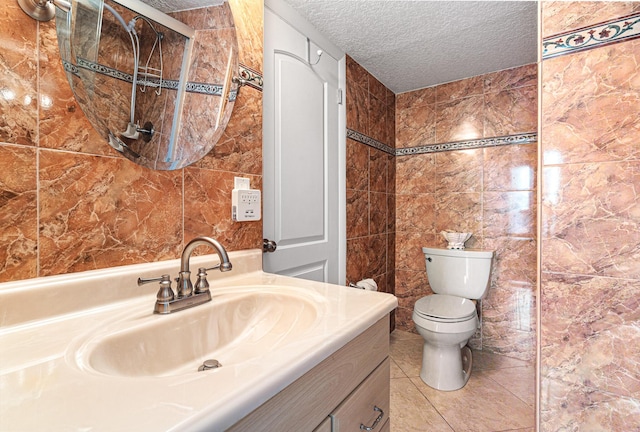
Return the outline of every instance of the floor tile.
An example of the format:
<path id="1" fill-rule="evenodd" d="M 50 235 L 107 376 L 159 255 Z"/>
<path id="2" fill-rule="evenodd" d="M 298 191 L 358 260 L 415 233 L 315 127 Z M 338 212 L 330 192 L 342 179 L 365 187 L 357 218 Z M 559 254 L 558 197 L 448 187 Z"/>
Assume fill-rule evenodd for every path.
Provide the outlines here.
<path id="1" fill-rule="evenodd" d="M 522 367 L 506 368 L 494 370 L 487 370 L 485 374 L 516 396 L 532 408 L 535 408 L 535 367 L 532 365 Z"/>
<path id="2" fill-rule="evenodd" d="M 390 365 L 390 375 L 391 379 L 398 378 L 406 378 L 407 376 L 397 364 L 393 358 L 391 358 Z"/>
<path id="3" fill-rule="evenodd" d="M 409 378 L 400 378 L 398 379 L 391 379 L 391 410 L 390 414 L 391 422 L 391 432 L 418 432 L 422 431 L 429 432 L 455 432 L 451 428 L 413 383 Z"/>
<path id="4" fill-rule="evenodd" d="M 421 336 L 417 339 L 413 338 L 409 339 L 399 339 L 391 338 L 390 351 L 392 358 L 403 372 L 409 377 L 415 377 L 419 376 L 422 359 L 422 348 L 423 344 Z"/>
<path id="5" fill-rule="evenodd" d="M 530 365 L 530 363 L 526 361 L 484 351 L 473 350 L 473 370 L 483 370 L 498 369 L 516 367 L 525 367 Z"/>
<path id="6" fill-rule="evenodd" d="M 491 432 L 534 427 L 534 414 L 532 408 L 489 377 L 486 371 L 475 370 L 466 386 L 459 390 L 451 392 L 438 391 L 424 384 L 420 377 L 410 379 L 426 397 L 455 432 Z"/>

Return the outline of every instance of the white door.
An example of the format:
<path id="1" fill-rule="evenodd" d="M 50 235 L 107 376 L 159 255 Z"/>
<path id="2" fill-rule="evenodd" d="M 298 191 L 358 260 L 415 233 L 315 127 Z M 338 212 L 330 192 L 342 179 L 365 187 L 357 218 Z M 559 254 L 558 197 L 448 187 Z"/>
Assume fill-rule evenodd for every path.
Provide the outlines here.
<path id="1" fill-rule="evenodd" d="M 263 151 L 263 177 L 264 199 L 263 229 L 264 237 L 277 243 L 276 252 L 263 254 L 263 268 L 268 272 L 319 281 L 343 284 L 339 263 L 340 246 L 339 235 L 339 129 L 340 96 L 339 91 L 339 61 L 324 50 L 319 56 L 320 47 L 269 9 L 265 7 L 264 30 L 265 38 L 263 105 L 264 138 Z"/>

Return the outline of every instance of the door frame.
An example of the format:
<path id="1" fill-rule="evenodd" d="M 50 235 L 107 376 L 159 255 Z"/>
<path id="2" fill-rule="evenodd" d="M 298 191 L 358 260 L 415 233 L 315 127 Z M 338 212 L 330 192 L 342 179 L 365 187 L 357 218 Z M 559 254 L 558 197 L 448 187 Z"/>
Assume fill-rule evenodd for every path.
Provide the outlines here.
<path id="1" fill-rule="evenodd" d="M 290 6 L 281 0 L 264 0 L 264 7 L 269 9 L 292 27 L 308 37 L 330 55 L 338 60 L 338 86 L 341 90 L 342 98 L 341 103 L 338 107 L 338 192 L 338 280 L 341 285 L 346 284 L 346 167 L 346 54 L 319 32 Z M 273 72 L 264 70 L 264 74 Z"/>

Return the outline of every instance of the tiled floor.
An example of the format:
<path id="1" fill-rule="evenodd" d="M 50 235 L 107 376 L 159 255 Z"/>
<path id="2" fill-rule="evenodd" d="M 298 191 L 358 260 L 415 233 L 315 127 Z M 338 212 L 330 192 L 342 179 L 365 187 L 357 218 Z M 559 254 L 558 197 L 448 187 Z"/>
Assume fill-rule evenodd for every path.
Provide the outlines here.
<path id="1" fill-rule="evenodd" d="M 412 333 L 396 330 L 391 335 L 391 432 L 427 431 L 432 432 L 499 432 L 507 431 L 534 432 L 535 380 L 534 364 L 503 356 L 477 351 L 473 352 L 473 370 L 470 380 L 464 388 L 451 392 L 436 391 L 423 383 L 419 376 L 422 353 L 422 338 Z"/>

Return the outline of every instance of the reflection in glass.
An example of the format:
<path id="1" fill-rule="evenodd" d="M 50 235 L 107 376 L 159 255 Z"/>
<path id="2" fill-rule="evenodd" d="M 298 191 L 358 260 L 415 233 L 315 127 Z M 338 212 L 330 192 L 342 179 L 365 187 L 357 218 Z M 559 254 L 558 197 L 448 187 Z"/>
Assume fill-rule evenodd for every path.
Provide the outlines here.
<path id="1" fill-rule="evenodd" d="M 217 75 L 208 74 L 209 82 L 189 82 L 193 78 L 201 75 L 198 63 L 209 66 L 214 62 L 204 62 L 195 55 L 195 30 L 187 25 L 136 0 L 74 0 L 70 14 L 57 10 L 57 28 L 60 50 L 68 79 L 78 103 L 90 122 L 112 147 L 134 162 L 154 169 L 179 169 L 198 160 L 212 149 L 229 119 L 238 87 L 230 78 L 238 68 L 235 30 L 232 20 L 222 45 L 231 49 L 214 50 L 217 39 L 210 40 L 215 61 L 222 64 Z M 195 100 L 200 109 L 198 113 L 184 113 L 191 110 Z M 226 15 L 231 16 L 227 2 L 214 8 L 225 8 Z M 207 29 L 202 29 L 203 37 L 208 35 Z M 195 122 L 191 117 L 199 115 Z"/>

